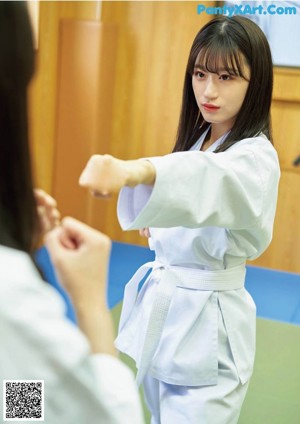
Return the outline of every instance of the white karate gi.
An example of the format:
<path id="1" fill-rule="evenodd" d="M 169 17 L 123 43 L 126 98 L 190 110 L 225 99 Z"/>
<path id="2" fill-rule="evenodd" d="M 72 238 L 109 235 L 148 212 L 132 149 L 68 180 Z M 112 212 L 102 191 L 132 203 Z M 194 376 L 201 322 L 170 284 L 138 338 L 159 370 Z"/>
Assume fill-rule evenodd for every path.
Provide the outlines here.
<path id="1" fill-rule="evenodd" d="M 233 424 L 237 421 L 253 366 L 255 351 L 255 306 L 251 297 L 244 287 L 245 271 L 245 260 L 257 258 L 267 247 L 271 241 L 280 171 L 277 155 L 271 143 L 263 136 L 242 140 L 225 152 L 212 153 L 223 140 L 218 140 L 205 152 L 199 151 L 205 133 L 190 152 L 179 152 L 162 157 L 148 158 L 155 165 L 157 176 L 153 187 L 141 185 L 134 188 L 125 187 L 119 195 L 118 216 L 122 228 L 127 230 L 150 227 L 149 246 L 156 251 L 156 261 L 140 270 L 126 288 L 116 347 L 136 360 L 139 381 L 144 379 L 147 402 L 153 415 L 153 423 L 208 424 Z M 152 265 L 153 269 L 134 304 L 138 282 Z"/>
<path id="2" fill-rule="evenodd" d="M 107 354 L 91 354 L 88 341 L 82 332 L 64 316 L 64 303 L 53 287 L 41 280 L 28 255 L 20 251 L 0 246 L 0 381 L 0 398 L 3 399 L 3 380 L 44 380 L 44 424 L 114 424 L 143 423 L 142 412 L 133 373 L 119 360 Z"/>

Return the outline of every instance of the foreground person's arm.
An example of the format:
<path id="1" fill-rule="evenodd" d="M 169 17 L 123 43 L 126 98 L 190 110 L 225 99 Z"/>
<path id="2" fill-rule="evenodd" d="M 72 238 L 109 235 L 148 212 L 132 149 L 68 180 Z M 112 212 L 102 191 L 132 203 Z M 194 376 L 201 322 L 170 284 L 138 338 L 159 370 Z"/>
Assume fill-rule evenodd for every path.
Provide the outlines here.
<path id="1" fill-rule="evenodd" d="M 84 374 L 84 367 L 92 384 L 91 391 L 95 391 L 96 398 L 103 397 L 100 406 L 103 411 L 94 423 L 142 423 L 143 421 L 139 398 L 132 372 L 118 359 L 113 345 L 114 335 L 111 317 L 106 304 L 106 284 L 108 264 L 111 245 L 109 238 L 86 225 L 70 218 L 62 220 L 62 226 L 47 235 L 47 246 L 59 279 L 69 293 L 76 311 L 79 326 L 89 341 L 92 353 L 88 358 L 82 360 L 86 363 L 79 372 Z M 91 410 L 88 415 L 94 416 Z"/>

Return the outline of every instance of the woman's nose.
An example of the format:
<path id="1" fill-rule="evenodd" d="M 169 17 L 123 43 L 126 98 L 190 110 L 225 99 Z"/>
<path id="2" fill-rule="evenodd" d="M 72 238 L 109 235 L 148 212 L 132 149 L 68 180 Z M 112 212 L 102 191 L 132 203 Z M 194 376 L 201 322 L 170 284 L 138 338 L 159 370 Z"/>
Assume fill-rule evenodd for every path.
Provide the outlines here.
<path id="1" fill-rule="evenodd" d="M 217 88 L 215 83 L 212 78 L 208 78 L 206 82 L 206 84 L 204 92 L 205 97 L 210 98 L 216 98 L 217 96 Z"/>

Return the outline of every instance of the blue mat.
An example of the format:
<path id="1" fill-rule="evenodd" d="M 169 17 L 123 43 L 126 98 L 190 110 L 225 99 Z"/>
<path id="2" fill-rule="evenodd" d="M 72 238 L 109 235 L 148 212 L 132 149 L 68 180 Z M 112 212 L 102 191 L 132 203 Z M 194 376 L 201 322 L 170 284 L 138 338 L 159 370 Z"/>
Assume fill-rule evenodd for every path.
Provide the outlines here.
<path id="1" fill-rule="evenodd" d="M 300 274 L 288 273 L 289 272 L 277 271 L 248 265 L 247 270 L 245 286 L 255 301 L 257 308 L 257 316 L 263 318 L 287 322 L 300 325 Z"/>
<path id="2" fill-rule="evenodd" d="M 246 287 L 249 292 L 252 296 L 257 306 L 257 316 L 263 318 L 291 323 L 300 325 L 300 275 L 286 272 L 278 271 L 252 266 L 247 266 Z M 111 309 L 122 300 L 125 285 L 139 267 L 143 264 L 154 259 L 154 253 L 147 248 L 118 242 L 113 242 L 109 271 L 109 280 L 107 298 L 108 305 Z M 76 322 L 74 310 L 70 301 L 65 292 L 56 280 L 48 254 L 45 248 L 41 248 L 37 254 L 37 261 L 44 274 L 47 281 L 57 288 L 65 300 L 67 308 L 67 316 L 72 320 Z"/>
<path id="3" fill-rule="evenodd" d="M 126 284 L 138 268 L 146 262 L 154 260 L 154 253 L 147 248 L 118 242 L 113 242 L 109 267 L 109 281 L 108 285 L 107 302 L 110 309 L 117 305 L 123 298 L 124 288 Z M 67 294 L 57 280 L 47 251 L 44 246 L 37 251 L 36 258 L 37 263 L 43 273 L 45 280 L 55 287 L 62 296 L 66 304 L 66 315 L 74 322 L 76 322 L 76 315 L 72 304 Z"/>

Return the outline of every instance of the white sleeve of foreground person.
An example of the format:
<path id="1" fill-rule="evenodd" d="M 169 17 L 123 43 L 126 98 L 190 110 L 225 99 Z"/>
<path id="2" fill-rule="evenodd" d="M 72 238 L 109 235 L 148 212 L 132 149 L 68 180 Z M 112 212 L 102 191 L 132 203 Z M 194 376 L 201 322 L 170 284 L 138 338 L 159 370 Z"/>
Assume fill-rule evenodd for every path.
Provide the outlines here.
<path id="1" fill-rule="evenodd" d="M 0 380 L 44 380 L 44 424 L 144 424 L 139 396 L 132 371 L 117 358 L 106 354 L 93 354 L 88 340 L 80 329 L 65 317 L 65 305 L 55 289 L 41 279 L 27 254 L 16 250 L 0 246 L 0 332 L 1 336 L 0 353 Z M 4 389 L 1 383 L 0 392 Z"/>

